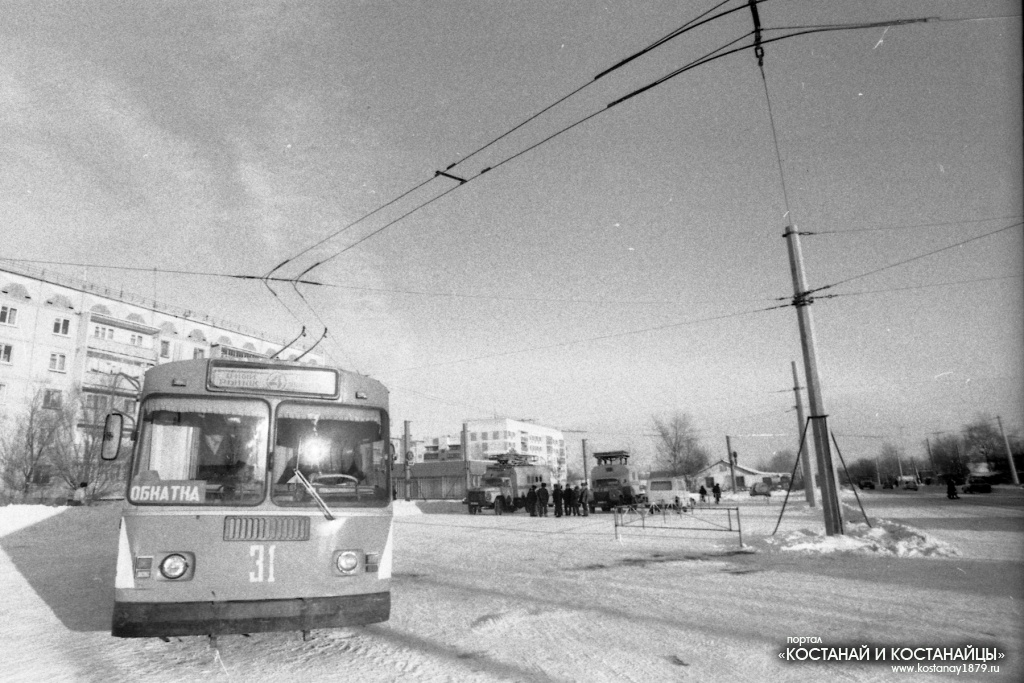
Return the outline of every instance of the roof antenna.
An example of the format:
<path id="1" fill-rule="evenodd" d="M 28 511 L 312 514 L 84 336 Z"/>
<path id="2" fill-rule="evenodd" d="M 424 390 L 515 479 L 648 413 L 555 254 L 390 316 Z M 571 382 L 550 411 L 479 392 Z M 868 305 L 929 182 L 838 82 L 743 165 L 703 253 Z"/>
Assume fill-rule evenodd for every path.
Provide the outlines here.
<path id="1" fill-rule="evenodd" d="M 282 348 L 272 356 L 269 358 L 272 360 L 276 359 L 276 358 L 299 339 L 305 335 L 307 327 L 303 326 L 299 335 L 294 339 Z"/>
<path id="2" fill-rule="evenodd" d="M 298 361 L 307 354 L 315 348 L 327 335 L 328 329 L 325 327 L 324 331 L 320 338 L 310 347 L 300 355 L 296 358 L 292 360 Z"/>

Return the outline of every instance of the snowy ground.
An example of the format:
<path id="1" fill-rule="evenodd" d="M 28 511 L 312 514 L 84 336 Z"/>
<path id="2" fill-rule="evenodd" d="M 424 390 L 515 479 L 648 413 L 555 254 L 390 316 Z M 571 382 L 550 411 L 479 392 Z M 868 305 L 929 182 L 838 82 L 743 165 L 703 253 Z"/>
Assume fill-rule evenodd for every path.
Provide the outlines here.
<path id="1" fill-rule="evenodd" d="M 846 537 L 822 537 L 820 514 L 792 501 L 772 538 L 782 501 L 744 498 L 722 504 L 740 506 L 744 546 L 728 527 L 724 510 L 699 510 L 688 516 L 631 517 L 617 539 L 611 513 L 565 519 L 465 514 L 465 507 L 449 503 L 397 503 L 393 611 L 389 623 L 354 629 L 316 631 L 308 642 L 294 632 L 220 637 L 215 650 L 205 638 L 122 640 L 109 636 L 119 505 L 106 504 L 83 508 L 11 506 L 0 509 L 0 680 L 7 681 L 466 681 L 890 681 L 910 674 L 893 672 L 891 663 L 792 663 L 779 660 L 789 637 L 817 637 L 823 645 L 864 645 L 892 647 L 993 646 L 1006 653 L 998 674 L 913 673 L 914 679 L 1024 680 L 1021 604 L 1024 599 L 1024 512 L 1020 507 L 954 506 L 898 508 L 890 497 L 874 528 L 852 524 Z M 908 526 L 915 517 L 948 520 L 941 530 L 925 533 Z M 868 493 L 865 506 L 881 500 Z"/>

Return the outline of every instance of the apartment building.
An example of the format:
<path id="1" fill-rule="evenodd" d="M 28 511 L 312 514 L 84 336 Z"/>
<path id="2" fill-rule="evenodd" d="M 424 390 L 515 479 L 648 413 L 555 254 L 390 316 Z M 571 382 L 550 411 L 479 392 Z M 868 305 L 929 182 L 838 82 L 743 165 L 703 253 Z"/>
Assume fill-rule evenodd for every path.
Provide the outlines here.
<path id="1" fill-rule="evenodd" d="M 214 318 L 66 276 L 22 266 L 0 263 L 0 421 L 15 416 L 38 397 L 45 408 L 59 408 L 73 392 L 81 391 L 84 415 L 105 415 L 111 408 L 133 414 L 143 373 L 154 365 L 175 360 L 210 357 L 266 358 L 277 352 L 284 344 L 257 331 Z M 319 357 L 305 356 L 304 361 L 322 362 Z M 301 352 L 295 351 L 288 356 L 293 358 Z"/>
<path id="2" fill-rule="evenodd" d="M 467 444 L 468 457 L 472 460 L 493 460 L 510 453 L 525 456 L 529 463 L 547 466 L 551 469 L 553 480 L 564 480 L 566 475 L 566 464 L 564 436 L 559 430 L 534 423 L 509 419 L 472 420 L 466 423 L 468 433 Z"/>

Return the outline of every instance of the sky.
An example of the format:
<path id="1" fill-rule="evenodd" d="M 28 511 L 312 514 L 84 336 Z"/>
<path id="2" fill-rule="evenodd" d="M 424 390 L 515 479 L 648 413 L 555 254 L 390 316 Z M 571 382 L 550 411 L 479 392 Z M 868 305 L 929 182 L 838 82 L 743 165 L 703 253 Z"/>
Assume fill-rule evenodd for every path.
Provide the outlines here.
<path id="1" fill-rule="evenodd" d="M 926 440 L 978 417 L 1001 418 L 1008 432 L 1024 431 L 1024 271 L 1020 3 L 1001 0 L 823 2 L 769 0 L 758 8 L 766 40 L 796 32 L 789 27 L 931 17 L 926 23 L 804 35 L 766 44 L 763 79 L 751 48 L 694 68 L 611 108 L 608 104 L 751 32 L 746 8 L 694 29 L 597 80 L 595 76 L 714 7 L 713 2 L 448 2 L 11 2 L 0 5 L 0 211 L 5 217 L 4 256 L 257 327 L 276 339 L 291 339 L 305 326 L 330 362 L 380 378 L 390 389 L 394 435 L 408 419 L 415 437 L 456 434 L 464 420 L 502 416 L 564 429 L 572 467 L 586 438 L 590 450 L 628 449 L 649 460 L 653 417 L 686 412 L 712 455 L 725 455 L 725 436 L 747 466 L 798 444 L 791 362 L 804 374 L 784 228 L 800 230 L 808 286 L 823 289 L 812 306 L 824 405 L 846 460 L 875 456 L 886 442 L 923 459 Z M 298 287 L 224 275 L 296 277 L 309 269 Z M 746 4 L 729 0 L 716 13 Z"/>

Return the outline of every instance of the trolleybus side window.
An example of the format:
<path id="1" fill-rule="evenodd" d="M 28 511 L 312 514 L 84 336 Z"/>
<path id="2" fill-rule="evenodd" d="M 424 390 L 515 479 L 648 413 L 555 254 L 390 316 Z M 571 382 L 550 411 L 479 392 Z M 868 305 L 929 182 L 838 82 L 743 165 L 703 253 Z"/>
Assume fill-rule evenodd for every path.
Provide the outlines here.
<path id="1" fill-rule="evenodd" d="M 257 505 L 263 498 L 265 488 L 269 417 L 269 407 L 261 401 L 172 398 L 151 398 L 142 406 L 142 430 L 139 450 L 129 490 L 129 501 L 137 504 L 192 505 Z"/>
<path id="2" fill-rule="evenodd" d="M 272 501 L 283 506 L 316 506 L 315 502 L 296 474 L 296 469 L 306 478 L 324 502 L 331 507 L 384 507 L 391 501 L 388 482 L 390 461 L 386 454 L 382 412 L 372 409 L 290 403 L 284 403 L 278 406 L 272 480 Z"/>

